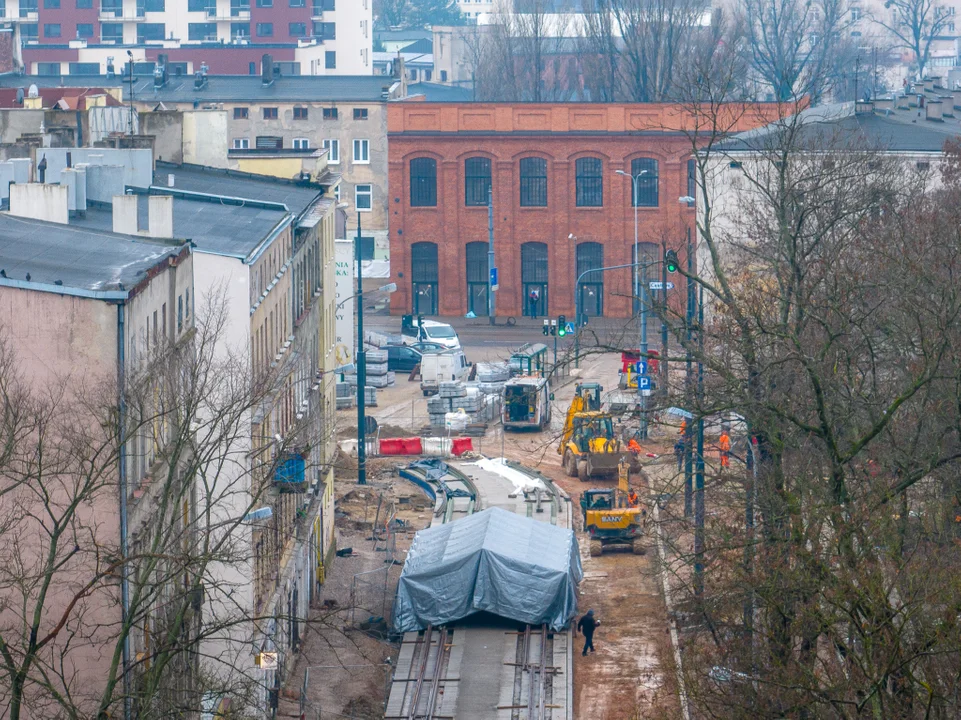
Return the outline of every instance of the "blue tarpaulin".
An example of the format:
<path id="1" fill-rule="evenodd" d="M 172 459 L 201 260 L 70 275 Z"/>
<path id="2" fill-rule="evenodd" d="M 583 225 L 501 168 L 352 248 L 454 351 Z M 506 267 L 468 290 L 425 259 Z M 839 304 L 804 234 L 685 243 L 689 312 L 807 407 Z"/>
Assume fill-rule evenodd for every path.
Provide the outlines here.
<path id="1" fill-rule="evenodd" d="M 454 622 L 477 612 L 485 611 L 513 620 L 534 625 L 547 624 L 556 631 L 564 628 L 577 613 L 577 586 L 583 576 L 577 540 L 572 531 L 496 508 L 491 508 L 462 519 L 418 532 L 411 546 L 399 581 L 393 614 L 394 628 L 401 633 Z"/>

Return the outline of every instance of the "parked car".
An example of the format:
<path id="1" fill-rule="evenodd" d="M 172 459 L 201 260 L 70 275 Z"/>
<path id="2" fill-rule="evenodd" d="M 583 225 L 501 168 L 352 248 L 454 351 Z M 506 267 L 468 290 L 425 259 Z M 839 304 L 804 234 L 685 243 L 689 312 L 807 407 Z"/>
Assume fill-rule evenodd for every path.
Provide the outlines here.
<path id="1" fill-rule="evenodd" d="M 407 346 L 416 350 L 422 354 L 430 354 L 439 352 L 443 352 L 449 349 L 445 346 L 435 342 L 418 342 Z"/>
<path id="2" fill-rule="evenodd" d="M 383 348 L 388 352 L 388 370 L 399 372 L 410 372 L 421 362 L 422 352 L 418 349 L 412 346 L 402 345 L 389 345 Z"/>
<path id="3" fill-rule="evenodd" d="M 439 344 L 448 349 L 460 349 L 461 345 L 456 331 L 449 324 L 423 319 L 423 315 L 416 318 L 411 315 L 405 315 L 402 319 L 401 335 L 404 344 L 414 344 L 418 342 L 431 342 Z"/>

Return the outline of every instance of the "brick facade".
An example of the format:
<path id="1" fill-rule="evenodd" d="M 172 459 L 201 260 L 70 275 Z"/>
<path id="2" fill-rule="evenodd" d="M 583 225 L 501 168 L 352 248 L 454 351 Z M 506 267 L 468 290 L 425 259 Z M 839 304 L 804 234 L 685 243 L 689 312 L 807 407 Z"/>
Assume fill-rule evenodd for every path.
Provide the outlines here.
<path id="1" fill-rule="evenodd" d="M 690 119 L 678 106 L 625 104 L 545 104 L 403 103 L 388 106 L 391 274 L 399 289 L 390 298 L 393 313 L 417 311 L 445 316 L 463 315 L 468 312 L 470 290 L 474 290 L 475 315 L 487 294 L 480 283 L 468 288 L 468 243 L 488 241 L 488 208 L 465 206 L 465 159 L 475 156 L 490 159 L 494 210 L 495 262 L 500 276 L 495 311 L 499 317 L 529 315 L 530 290 L 538 290 L 537 315 L 574 315 L 579 245 L 584 269 L 590 256 L 608 266 L 632 263 L 634 236 L 634 209 L 631 204 L 631 178 L 615 174 L 618 169 L 631 174 L 633 160 L 643 158 L 657 161 L 657 206 L 637 208 L 638 236 L 642 257 L 661 257 L 663 247 L 678 250 L 683 262 L 688 227 L 694 233 L 695 211 L 677 199 L 688 194 L 688 164 L 693 146 L 683 129 Z M 582 310 L 591 316 L 628 317 L 633 313 L 630 269 L 604 272 L 602 285 L 582 286 Z M 529 156 L 546 160 L 547 207 L 521 207 L 519 161 Z M 599 208 L 576 206 L 576 160 L 587 157 L 600 159 L 603 203 Z M 410 160 L 422 157 L 436 160 L 436 206 L 411 207 Z M 436 291 L 427 282 L 412 286 L 412 244 L 436 243 L 438 272 Z M 766 112 L 749 112 L 730 129 L 743 130 L 766 122 Z M 522 267 L 522 251 L 531 259 L 546 249 L 547 268 Z M 469 274 L 476 281 L 486 274 L 486 255 L 482 267 Z M 473 261 L 481 258 L 479 246 L 473 246 Z M 651 279 L 660 279 L 660 269 L 651 269 Z M 525 243 L 543 243 L 523 250 Z M 436 304 L 428 295 L 437 292 Z"/>

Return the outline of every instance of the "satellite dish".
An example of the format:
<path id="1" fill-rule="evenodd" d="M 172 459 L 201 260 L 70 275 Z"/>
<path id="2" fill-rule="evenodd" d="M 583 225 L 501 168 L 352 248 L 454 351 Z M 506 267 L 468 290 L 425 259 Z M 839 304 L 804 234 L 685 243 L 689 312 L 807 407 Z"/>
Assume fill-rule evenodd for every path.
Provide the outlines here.
<path id="1" fill-rule="evenodd" d="M 28 98 L 37 98 L 39 95 L 39 90 L 36 84 L 31 84 L 28 89 Z"/>

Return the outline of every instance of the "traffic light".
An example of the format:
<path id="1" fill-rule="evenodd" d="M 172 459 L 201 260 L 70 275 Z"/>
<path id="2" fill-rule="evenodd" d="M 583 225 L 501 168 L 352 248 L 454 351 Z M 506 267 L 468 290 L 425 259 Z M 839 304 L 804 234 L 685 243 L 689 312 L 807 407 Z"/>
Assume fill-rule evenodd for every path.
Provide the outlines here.
<path id="1" fill-rule="evenodd" d="M 543 322 L 542 333 L 545 337 L 549 335 L 549 320 L 545 318 Z"/>
<path id="2" fill-rule="evenodd" d="M 666 269 L 668 273 L 676 273 L 679 267 L 679 262 L 676 251 L 672 250 L 667 250 L 665 256 Z"/>
<path id="3" fill-rule="evenodd" d="M 558 315 L 558 336 L 563 337 L 566 335 L 566 315 Z"/>
<path id="4" fill-rule="evenodd" d="M 550 335 L 552 336 L 556 336 L 557 330 L 557 321 L 555 320 L 551 320 L 550 327 Z"/>

